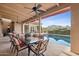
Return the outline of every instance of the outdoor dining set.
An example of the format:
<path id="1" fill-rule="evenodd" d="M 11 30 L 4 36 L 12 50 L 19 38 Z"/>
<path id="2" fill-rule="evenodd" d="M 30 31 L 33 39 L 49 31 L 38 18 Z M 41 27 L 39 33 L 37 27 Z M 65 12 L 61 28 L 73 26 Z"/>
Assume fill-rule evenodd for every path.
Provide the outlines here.
<path id="1" fill-rule="evenodd" d="M 33 52 L 35 56 L 44 56 L 44 52 L 47 50 L 47 46 L 49 41 L 49 39 L 44 39 L 44 35 L 40 35 L 40 36 L 37 34 L 32 34 L 32 35 L 29 33 L 24 34 L 26 35 L 22 34 L 10 33 L 9 34 L 10 41 L 11 43 L 10 50 L 13 54 L 14 52 L 16 56 L 18 56 L 20 51 L 24 50 L 25 49 L 29 50 L 28 51 L 28 56 L 30 56 L 30 52 Z"/>

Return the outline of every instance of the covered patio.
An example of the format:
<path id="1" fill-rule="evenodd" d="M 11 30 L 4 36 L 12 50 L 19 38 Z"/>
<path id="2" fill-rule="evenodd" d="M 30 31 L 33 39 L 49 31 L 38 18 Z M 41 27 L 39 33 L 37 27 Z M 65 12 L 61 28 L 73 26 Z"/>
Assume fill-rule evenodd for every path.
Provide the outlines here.
<path id="1" fill-rule="evenodd" d="M 42 32 L 41 27 L 41 20 L 44 18 L 55 15 L 62 13 L 63 13 L 70 10 L 71 12 L 72 10 L 72 18 L 71 27 L 72 25 L 71 32 L 71 47 L 67 47 L 62 45 L 59 45 L 54 41 L 49 40 L 49 41 L 46 52 L 44 54 L 47 56 L 65 56 L 63 55 L 70 56 L 79 54 L 79 48 L 78 43 L 79 45 L 78 41 L 79 41 L 78 37 L 79 31 L 78 32 L 78 27 L 77 27 L 79 22 L 78 21 L 78 7 L 77 7 L 79 4 L 70 4 L 66 3 L 68 4 L 64 3 L 47 3 L 45 4 L 43 3 L 38 6 L 41 8 L 38 8 L 44 11 L 38 12 L 40 14 L 38 15 L 32 10 L 35 4 L 33 3 L 28 3 L 22 4 L 18 3 L 20 4 L 16 3 L 15 4 L 7 3 L 1 3 L 0 6 L 0 48 L 1 46 L 0 51 L 0 55 L 7 56 L 13 56 L 14 54 L 10 52 L 10 44 L 11 46 L 10 42 L 10 38 L 8 36 L 4 36 L 8 34 L 4 33 L 8 27 L 8 25 L 11 29 L 9 30 L 14 31 L 19 34 L 25 34 L 26 32 L 30 32 L 31 30 L 31 28 L 30 23 L 31 25 L 33 24 L 37 24 L 33 26 L 39 25 L 38 26 L 39 28 L 34 27 L 34 30 L 36 30 L 35 32 L 39 33 L 39 36 Z M 28 50 L 26 49 L 19 53 L 19 56 L 27 56 L 28 54 Z M 29 26 L 27 27 L 26 28 L 26 29 L 29 28 L 28 30 L 25 30 L 25 25 Z M 33 55 L 32 51 L 30 55 L 32 55 L 33 57 Z M 6 21 L 7 20 L 9 21 Z"/>

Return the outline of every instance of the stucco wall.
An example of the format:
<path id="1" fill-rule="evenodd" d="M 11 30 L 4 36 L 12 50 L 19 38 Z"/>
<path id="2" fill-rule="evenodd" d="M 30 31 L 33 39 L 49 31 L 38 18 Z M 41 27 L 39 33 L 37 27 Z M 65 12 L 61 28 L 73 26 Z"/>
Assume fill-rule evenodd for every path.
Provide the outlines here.
<path id="1" fill-rule="evenodd" d="M 71 7 L 72 14 L 71 27 L 71 51 L 76 53 L 79 54 L 79 4 L 72 4 Z"/>

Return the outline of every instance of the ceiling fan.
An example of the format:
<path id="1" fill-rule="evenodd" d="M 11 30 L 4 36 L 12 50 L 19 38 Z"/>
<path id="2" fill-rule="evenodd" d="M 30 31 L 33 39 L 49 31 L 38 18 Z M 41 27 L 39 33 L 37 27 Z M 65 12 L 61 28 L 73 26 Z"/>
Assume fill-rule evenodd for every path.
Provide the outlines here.
<path id="1" fill-rule="evenodd" d="M 35 14 L 39 13 L 37 14 L 47 12 L 45 10 L 39 9 L 43 6 L 40 4 L 35 3 L 33 7 L 31 8 L 25 7 L 23 8 L 28 9 L 32 11 L 30 13 L 34 12 Z"/>
<path id="2" fill-rule="evenodd" d="M 20 23 L 17 15 L 17 18 L 16 23 L 20 24 L 18 23 Z"/>

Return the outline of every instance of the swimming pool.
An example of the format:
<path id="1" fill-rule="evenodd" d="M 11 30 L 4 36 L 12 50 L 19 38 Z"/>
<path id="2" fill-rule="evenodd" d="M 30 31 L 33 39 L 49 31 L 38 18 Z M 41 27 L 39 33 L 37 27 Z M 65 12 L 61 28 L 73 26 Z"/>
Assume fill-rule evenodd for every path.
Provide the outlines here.
<path id="1" fill-rule="evenodd" d="M 59 44 L 67 46 L 70 46 L 70 36 L 69 35 L 67 36 L 63 35 L 59 35 L 49 34 L 44 36 L 48 37 L 49 40 L 52 40 Z"/>

